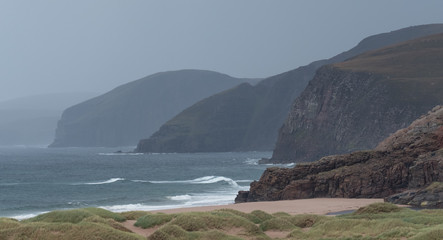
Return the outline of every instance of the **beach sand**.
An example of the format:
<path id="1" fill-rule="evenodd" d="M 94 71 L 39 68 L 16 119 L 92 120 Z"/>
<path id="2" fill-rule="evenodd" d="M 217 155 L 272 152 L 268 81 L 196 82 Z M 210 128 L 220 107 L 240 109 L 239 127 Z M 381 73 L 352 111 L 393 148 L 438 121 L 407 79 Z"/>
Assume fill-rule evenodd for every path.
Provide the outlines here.
<path id="1" fill-rule="evenodd" d="M 165 213 L 169 214 L 189 212 L 206 212 L 221 209 L 232 209 L 244 212 L 249 213 L 255 210 L 261 210 L 268 213 L 285 212 L 292 215 L 301 214 L 313 214 L 324 215 L 330 213 L 335 213 L 344 211 L 355 210 L 373 203 L 383 202 L 383 199 L 359 199 L 337 198 L 317 198 L 313 199 L 288 200 L 280 201 L 258 202 L 211 206 L 170 209 L 151 211 L 153 213 Z M 125 227 L 135 233 L 147 238 L 160 227 L 158 226 L 152 228 L 144 229 L 134 226 L 135 220 L 129 220 L 121 224 Z M 271 238 L 285 238 L 291 231 L 283 231 L 271 230 L 263 232 Z M 238 235 L 235 228 L 231 230 L 226 232 L 226 234 L 233 235 Z"/>
<path id="2" fill-rule="evenodd" d="M 258 202 L 242 203 L 226 205 L 213 206 L 195 207 L 173 209 L 150 211 L 156 213 L 158 212 L 165 213 L 198 212 L 202 212 L 211 211 L 219 209 L 232 209 L 244 212 L 249 213 L 255 210 L 261 210 L 271 214 L 278 212 L 285 212 L 292 215 L 301 214 L 316 214 L 325 215 L 325 214 L 351 210 L 355 210 L 361 207 L 374 203 L 383 202 L 383 199 L 359 199 L 337 198 L 316 198 L 312 199 L 286 200 L 280 201 Z"/>

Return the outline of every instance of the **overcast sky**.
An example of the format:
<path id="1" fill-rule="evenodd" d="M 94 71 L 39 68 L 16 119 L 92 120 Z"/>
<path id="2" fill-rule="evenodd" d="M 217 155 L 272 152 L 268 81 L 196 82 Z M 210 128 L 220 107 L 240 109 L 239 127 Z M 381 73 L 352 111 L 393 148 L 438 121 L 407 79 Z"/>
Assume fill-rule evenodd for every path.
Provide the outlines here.
<path id="1" fill-rule="evenodd" d="M 362 39 L 367 36 L 410 26 L 432 23 L 443 23 L 443 0 L 414 1 L 402 0 L 373 0 L 369 1 L 343 0 L 304 1 L 292 0 L 160 0 L 156 1 L 140 0 L 0 0 L 0 101 L 30 95 L 61 92 L 106 92 L 119 85 L 161 71 L 184 69 L 201 69 L 218 71 L 236 77 L 268 77 L 320 59 L 331 57 L 354 46 Z"/>

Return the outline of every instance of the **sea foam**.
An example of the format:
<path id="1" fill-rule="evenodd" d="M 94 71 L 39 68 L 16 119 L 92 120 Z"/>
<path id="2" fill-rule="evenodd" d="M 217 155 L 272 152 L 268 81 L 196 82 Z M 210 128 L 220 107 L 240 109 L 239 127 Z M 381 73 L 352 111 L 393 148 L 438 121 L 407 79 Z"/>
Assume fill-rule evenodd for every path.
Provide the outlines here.
<path id="1" fill-rule="evenodd" d="M 173 184 L 177 183 L 186 184 L 210 184 L 224 181 L 225 182 L 226 182 L 232 186 L 237 187 L 239 187 L 238 183 L 234 180 L 233 179 L 221 176 L 207 176 L 203 177 L 190 180 L 167 181 L 148 181 L 155 184 Z"/>
<path id="2" fill-rule="evenodd" d="M 215 192 L 211 194 L 189 194 L 173 196 L 168 197 L 168 199 L 174 201 L 170 204 L 160 205 L 150 205 L 141 203 L 106 206 L 100 206 L 100 208 L 115 212 L 140 211 L 149 211 L 169 209 L 185 208 L 194 207 L 205 206 L 224 205 L 233 204 L 237 192 Z"/>
<path id="3" fill-rule="evenodd" d="M 118 181 L 122 181 L 126 179 L 122 178 L 112 178 L 110 179 L 105 181 L 95 182 L 85 183 L 83 184 L 90 185 L 95 185 L 106 184 L 113 183 Z"/>

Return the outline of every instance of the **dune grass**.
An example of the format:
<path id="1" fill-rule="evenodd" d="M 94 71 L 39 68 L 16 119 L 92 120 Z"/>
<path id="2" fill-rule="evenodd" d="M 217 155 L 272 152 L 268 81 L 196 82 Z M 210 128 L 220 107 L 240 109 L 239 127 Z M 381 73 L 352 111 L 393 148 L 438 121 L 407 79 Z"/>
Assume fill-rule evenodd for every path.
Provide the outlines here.
<path id="1" fill-rule="evenodd" d="M 360 209 L 354 213 L 338 216 L 323 216 L 308 214 L 294 216 L 284 213 L 269 214 L 262 211 L 247 213 L 226 209 L 209 212 L 196 212 L 173 214 L 156 214 L 138 211 L 118 214 L 101 209 L 91 208 L 51 212 L 23 221 L 6 218 L 0 218 L 0 239 L 112 239 L 146 239 L 146 238 L 132 233 L 119 223 L 125 219 L 137 220 L 135 225 L 144 228 L 156 228 L 155 232 L 147 238 L 153 240 L 181 239 L 185 240 L 210 239 L 237 240 L 242 239 L 267 240 L 272 238 L 268 236 L 269 232 L 281 232 L 285 237 L 278 239 L 362 239 L 366 240 L 379 239 L 404 239 L 425 240 L 440 239 L 443 234 L 443 210 L 426 210 L 416 211 L 386 203 L 376 203 Z"/>
<path id="2" fill-rule="evenodd" d="M 159 213 L 157 214 L 150 214 L 139 217 L 134 225 L 138 227 L 145 228 L 143 229 L 154 227 L 160 225 L 161 225 L 170 221 L 174 218 L 174 215 L 170 215 Z"/>
<path id="3" fill-rule="evenodd" d="M 108 211 L 103 209 L 97 208 L 84 208 L 82 209 L 66 210 L 54 211 L 36 216 L 36 217 L 25 220 L 24 222 L 52 222 L 57 223 L 55 222 L 72 223 L 78 223 L 87 218 L 93 216 L 98 216 L 104 218 L 109 218 L 114 220 L 120 222 L 126 221 L 126 218 L 119 214 Z"/>
<path id="4" fill-rule="evenodd" d="M 115 240 L 119 239 L 128 240 L 136 240 L 144 238 L 131 232 L 122 226 L 119 222 L 125 221 L 125 216 L 102 209 L 96 208 L 79 209 L 60 211 L 55 211 L 44 214 L 20 222 L 12 219 L 0 218 L 0 239 L 42 239 L 53 240 L 64 239 L 68 240 L 99 239 L 106 239 Z"/>
<path id="5" fill-rule="evenodd" d="M 119 214 L 124 217 L 128 220 L 136 220 L 141 217 L 149 214 L 148 212 L 144 211 L 130 211 L 128 212 L 124 212 Z"/>

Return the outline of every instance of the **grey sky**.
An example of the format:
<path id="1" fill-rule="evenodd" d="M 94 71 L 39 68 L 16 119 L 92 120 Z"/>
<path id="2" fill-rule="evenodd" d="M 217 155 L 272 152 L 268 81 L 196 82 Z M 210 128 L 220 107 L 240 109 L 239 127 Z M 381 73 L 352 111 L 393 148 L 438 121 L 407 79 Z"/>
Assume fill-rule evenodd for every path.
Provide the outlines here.
<path id="1" fill-rule="evenodd" d="M 78 1 L 58 0 L 0 0 L 0 101 L 22 96 L 58 92 L 105 92 L 119 85 L 157 72 L 190 68 L 212 70 L 238 77 L 266 77 L 286 71 L 322 58 L 328 58 L 352 47 L 366 36 L 410 26 L 431 23 L 443 23 L 443 0 L 414 1 L 402 0 L 357 1 L 353 0 L 326 0 L 322 1 L 272 0 L 265 1 L 255 0 L 160 0 L 156 1 L 142 0 L 82 0 Z"/>

